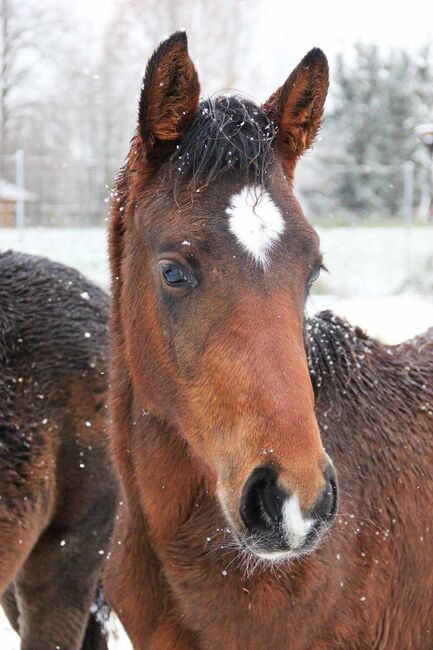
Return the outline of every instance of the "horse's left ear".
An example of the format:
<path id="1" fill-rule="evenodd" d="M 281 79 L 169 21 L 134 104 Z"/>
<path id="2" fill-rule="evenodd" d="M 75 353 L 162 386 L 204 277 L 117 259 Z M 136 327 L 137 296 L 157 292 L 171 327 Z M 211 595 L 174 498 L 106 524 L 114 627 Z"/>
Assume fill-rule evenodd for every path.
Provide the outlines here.
<path id="1" fill-rule="evenodd" d="M 139 104 L 138 119 L 138 126 L 140 135 L 147 154 L 149 154 L 161 144 L 166 151 L 168 145 L 181 138 L 190 124 L 198 107 L 200 88 L 197 72 L 188 54 L 187 37 L 185 32 L 176 32 L 160 44 L 149 60 L 144 77 Z"/>
<path id="2" fill-rule="evenodd" d="M 327 59 L 323 52 L 316 47 L 310 51 L 293 71 L 286 81 L 268 100 L 263 107 L 278 129 L 277 144 L 280 153 L 286 163 L 294 165 L 297 159 L 312 143 L 319 129 L 329 84 L 329 71 Z"/>

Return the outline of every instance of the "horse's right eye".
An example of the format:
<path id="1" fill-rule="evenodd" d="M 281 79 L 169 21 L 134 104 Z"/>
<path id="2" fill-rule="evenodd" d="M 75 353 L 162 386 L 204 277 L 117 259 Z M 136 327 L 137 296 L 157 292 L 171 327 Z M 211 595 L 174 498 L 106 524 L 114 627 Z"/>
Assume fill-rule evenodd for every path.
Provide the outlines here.
<path id="1" fill-rule="evenodd" d="M 162 277 L 166 285 L 176 288 L 187 287 L 194 287 L 197 283 L 192 274 L 182 268 L 177 262 L 171 261 L 163 261 L 161 264 L 161 271 Z"/>
<path id="2" fill-rule="evenodd" d="M 183 284 L 187 282 L 187 278 L 179 266 L 175 264 L 169 264 L 163 271 L 163 277 L 167 284 L 172 285 L 178 285 Z"/>

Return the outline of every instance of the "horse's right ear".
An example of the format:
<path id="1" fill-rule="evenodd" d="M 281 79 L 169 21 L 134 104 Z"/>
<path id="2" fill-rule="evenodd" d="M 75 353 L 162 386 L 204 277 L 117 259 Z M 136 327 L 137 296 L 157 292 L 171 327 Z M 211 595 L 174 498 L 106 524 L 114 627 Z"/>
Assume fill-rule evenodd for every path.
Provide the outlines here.
<path id="1" fill-rule="evenodd" d="M 164 152 L 169 150 L 175 141 L 182 137 L 190 124 L 198 107 L 200 88 L 197 72 L 188 54 L 187 39 L 185 32 L 176 32 L 160 44 L 151 57 L 147 66 L 143 82 L 139 104 L 138 121 L 139 131 L 147 156 L 156 151 L 161 145 Z"/>

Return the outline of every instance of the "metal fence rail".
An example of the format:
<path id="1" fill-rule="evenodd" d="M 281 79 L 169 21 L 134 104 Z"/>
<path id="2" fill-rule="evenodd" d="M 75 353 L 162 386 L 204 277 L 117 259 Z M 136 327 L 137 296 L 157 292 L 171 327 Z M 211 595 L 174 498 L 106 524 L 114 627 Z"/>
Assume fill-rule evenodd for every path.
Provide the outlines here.
<path id="1" fill-rule="evenodd" d="M 106 203 L 107 195 L 120 164 L 118 160 L 78 160 L 70 159 L 62 162 L 47 156 L 28 156 L 21 150 L 14 154 L 0 157 L 0 177 L 14 184 L 17 188 L 33 195 L 30 199 L 16 201 L 14 206 L 15 224 L 20 228 L 37 225 L 56 226 L 70 226 L 99 225 L 103 223 L 107 208 Z M 0 203 L 2 198 L 0 193 Z"/>

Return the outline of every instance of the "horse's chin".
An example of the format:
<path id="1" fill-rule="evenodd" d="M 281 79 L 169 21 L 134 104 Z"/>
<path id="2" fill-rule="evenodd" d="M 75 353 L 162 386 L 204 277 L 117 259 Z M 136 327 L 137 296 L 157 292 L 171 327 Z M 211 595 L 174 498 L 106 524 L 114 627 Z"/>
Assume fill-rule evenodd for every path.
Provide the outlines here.
<path id="1" fill-rule="evenodd" d="M 299 553 L 295 551 L 290 550 L 284 551 L 279 550 L 275 551 L 265 550 L 260 550 L 256 548 L 252 547 L 244 546 L 244 549 L 248 552 L 253 556 L 265 562 L 282 564 L 283 563 L 287 563 L 294 559 L 300 557 Z"/>
<path id="2" fill-rule="evenodd" d="M 273 564 L 277 563 L 280 564 L 288 563 L 294 559 L 298 559 L 312 550 L 306 551 L 301 549 L 273 550 L 261 548 L 255 545 L 245 544 L 245 542 L 242 546 L 243 551 L 249 554 L 255 558 L 259 559 L 266 563 Z"/>
<path id="3" fill-rule="evenodd" d="M 255 540 L 252 542 L 249 540 L 238 540 L 244 553 L 250 554 L 253 557 L 262 560 L 264 563 L 269 562 L 269 564 L 282 564 L 291 562 L 293 560 L 298 560 L 314 552 L 320 544 L 320 537 L 314 541 L 295 548 L 273 548 L 268 544 L 261 545 L 259 541 Z"/>

